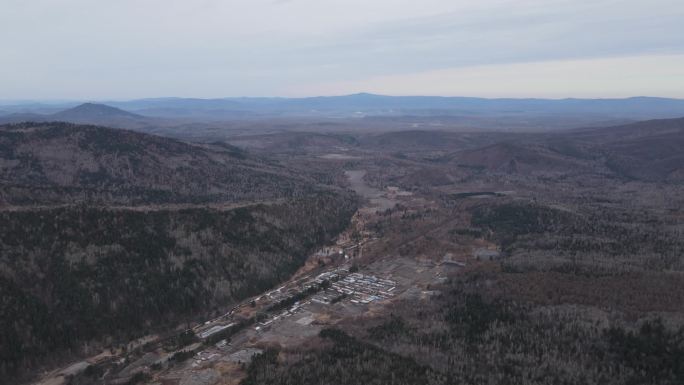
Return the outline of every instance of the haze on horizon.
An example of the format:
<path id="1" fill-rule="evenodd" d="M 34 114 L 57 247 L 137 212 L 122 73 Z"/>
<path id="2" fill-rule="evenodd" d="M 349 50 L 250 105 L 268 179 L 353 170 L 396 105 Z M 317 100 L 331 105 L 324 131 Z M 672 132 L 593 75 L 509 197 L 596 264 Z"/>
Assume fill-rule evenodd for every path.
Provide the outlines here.
<path id="1" fill-rule="evenodd" d="M 404 0 L 127 0 L 100 2 L 83 0 L 4 0 L 0 14 L 0 42 L 4 50 L 0 66 L 0 99 L 77 99 L 100 100 L 166 96 L 192 97 L 333 95 L 368 92 L 392 95 L 426 95 L 504 97 L 625 97 L 642 95 L 684 98 L 684 3 L 679 0 L 598 0 L 594 1 L 550 0 L 424 0 L 420 2 Z"/>

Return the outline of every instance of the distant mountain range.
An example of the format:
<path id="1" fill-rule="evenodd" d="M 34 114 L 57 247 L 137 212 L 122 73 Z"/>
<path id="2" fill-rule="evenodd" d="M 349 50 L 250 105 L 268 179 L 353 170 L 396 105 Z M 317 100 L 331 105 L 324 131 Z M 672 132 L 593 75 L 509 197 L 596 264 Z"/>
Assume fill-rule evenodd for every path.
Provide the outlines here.
<path id="1" fill-rule="evenodd" d="M 463 97 L 405 96 L 389 96 L 361 93 L 345 96 L 297 98 L 232 98 L 210 99 L 178 98 L 160 98 L 103 102 L 109 106 L 121 109 L 115 110 L 103 105 L 88 103 L 70 111 L 48 114 L 51 119 L 59 118 L 91 123 L 93 118 L 103 118 L 115 115 L 121 119 L 139 120 L 144 117 L 185 118 L 199 120 L 226 120 L 265 117 L 316 117 L 334 118 L 396 116 L 488 117 L 493 116 L 528 117 L 566 117 L 587 116 L 599 119 L 630 119 L 635 120 L 684 117 L 684 100 L 649 97 L 639 97 L 619 99 L 491 99 Z M 74 104 L 48 105 L 27 103 L 0 107 L 7 112 L 16 114 L 8 117 L 16 120 L 32 117 L 15 113 L 30 113 L 52 111 L 60 106 L 64 108 L 74 107 Z M 8 116 L 3 121 L 7 122 Z"/>
<path id="2" fill-rule="evenodd" d="M 460 97 L 404 96 L 386 96 L 362 93 L 347 96 L 296 98 L 237 98 L 215 99 L 192 99 L 172 98 L 148 99 L 108 103 L 113 106 L 145 115 L 154 116 L 195 116 L 218 117 L 281 116 L 354 117 L 375 116 L 477 116 L 500 115 L 593 115 L 613 118 L 617 117 L 634 119 L 653 118 L 670 118 L 684 115 L 684 100 L 646 97 L 639 97 L 624 99 L 566 99 L 558 100 L 536 99 L 492 99 Z"/>

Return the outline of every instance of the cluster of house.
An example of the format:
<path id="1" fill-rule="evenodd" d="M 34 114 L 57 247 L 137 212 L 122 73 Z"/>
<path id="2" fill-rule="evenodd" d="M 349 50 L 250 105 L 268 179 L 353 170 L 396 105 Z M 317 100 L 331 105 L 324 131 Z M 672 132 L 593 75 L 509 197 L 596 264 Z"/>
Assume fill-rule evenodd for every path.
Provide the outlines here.
<path id="1" fill-rule="evenodd" d="M 318 290 L 324 288 L 307 300 L 303 299 L 257 323 L 255 330 L 261 331 L 270 327 L 272 323 L 300 312 L 302 306 L 312 302 L 320 304 L 329 305 L 343 299 L 347 299 L 356 304 L 368 304 L 374 301 L 388 299 L 394 296 L 397 283 L 389 279 L 384 279 L 371 275 L 367 275 L 356 272 L 350 273 L 348 267 L 339 267 L 333 270 L 321 273 L 312 278 L 308 278 L 294 285 L 289 286 L 282 286 L 259 297 L 255 298 L 254 302 L 262 304 L 276 304 L 281 301 L 301 295 L 312 288 Z M 223 316 L 207 322 L 203 325 L 195 328 L 198 337 L 203 340 L 211 336 L 235 325 L 232 315 L 239 306 L 237 306 Z"/>
<path id="2" fill-rule="evenodd" d="M 373 301 L 387 299 L 393 297 L 396 286 L 396 282 L 388 279 L 383 279 L 370 275 L 366 275 L 359 273 L 351 273 L 343 278 L 333 282 L 330 288 L 312 297 L 311 301 L 323 304 L 331 304 L 337 299 L 343 297 L 349 298 L 352 303 L 356 303 L 367 304 Z"/>

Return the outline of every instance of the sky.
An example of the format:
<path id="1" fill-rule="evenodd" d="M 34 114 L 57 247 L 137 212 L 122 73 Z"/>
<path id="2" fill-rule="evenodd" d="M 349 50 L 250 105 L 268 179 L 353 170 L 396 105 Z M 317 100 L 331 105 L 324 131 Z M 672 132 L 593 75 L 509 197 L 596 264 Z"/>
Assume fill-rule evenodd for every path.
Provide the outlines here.
<path id="1" fill-rule="evenodd" d="M 0 99 L 51 99 L 110 100 L 170 96 L 211 98 L 241 96 L 296 96 L 335 95 L 369 92 L 392 95 L 424 95 L 551 98 L 655 96 L 684 98 L 684 0 L 237 0 L 0 0 Z"/>

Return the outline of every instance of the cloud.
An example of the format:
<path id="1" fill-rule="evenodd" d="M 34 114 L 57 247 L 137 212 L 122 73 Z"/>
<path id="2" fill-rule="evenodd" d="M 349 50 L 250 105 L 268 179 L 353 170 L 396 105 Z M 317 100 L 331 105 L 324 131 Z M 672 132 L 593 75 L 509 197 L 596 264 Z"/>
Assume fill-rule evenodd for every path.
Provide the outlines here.
<path id="1" fill-rule="evenodd" d="M 527 7 L 510 5 L 501 9 L 480 9 L 379 24 L 355 32 L 342 38 L 321 40 L 319 45 L 301 53 L 316 57 L 321 61 L 361 63 L 367 73 L 396 72 L 502 63 L 509 63 L 544 60 L 592 58 L 657 53 L 684 53 L 684 40 L 680 38 L 684 32 L 684 6 L 658 7 L 653 4 L 639 3 L 618 8 L 614 1 L 580 2 L 545 2 L 543 6 L 532 1 Z"/>
<path id="2" fill-rule="evenodd" d="M 593 1 L 561 0 L 421 0 L 299 0 L 293 1 L 253 0 L 126 0 L 99 2 L 88 0 L 4 0 L 0 17 L 0 44 L 3 48 L 3 59 L 0 63 L 0 97 L 131 97 L 164 95 L 197 96 L 274 95 L 313 85 L 485 65 L 641 56 L 684 53 L 684 4 L 679 0 L 597 0 Z"/>
<path id="3" fill-rule="evenodd" d="M 574 60 L 562 60 L 463 67 L 389 76 L 382 76 L 347 82 L 332 82 L 291 88 L 288 93 L 293 96 L 347 94 L 361 91 L 391 95 L 430 95 L 496 97 L 532 97 L 555 98 L 577 97 L 582 98 L 646 96 L 684 98 L 684 54 L 676 55 L 656 55 Z"/>

